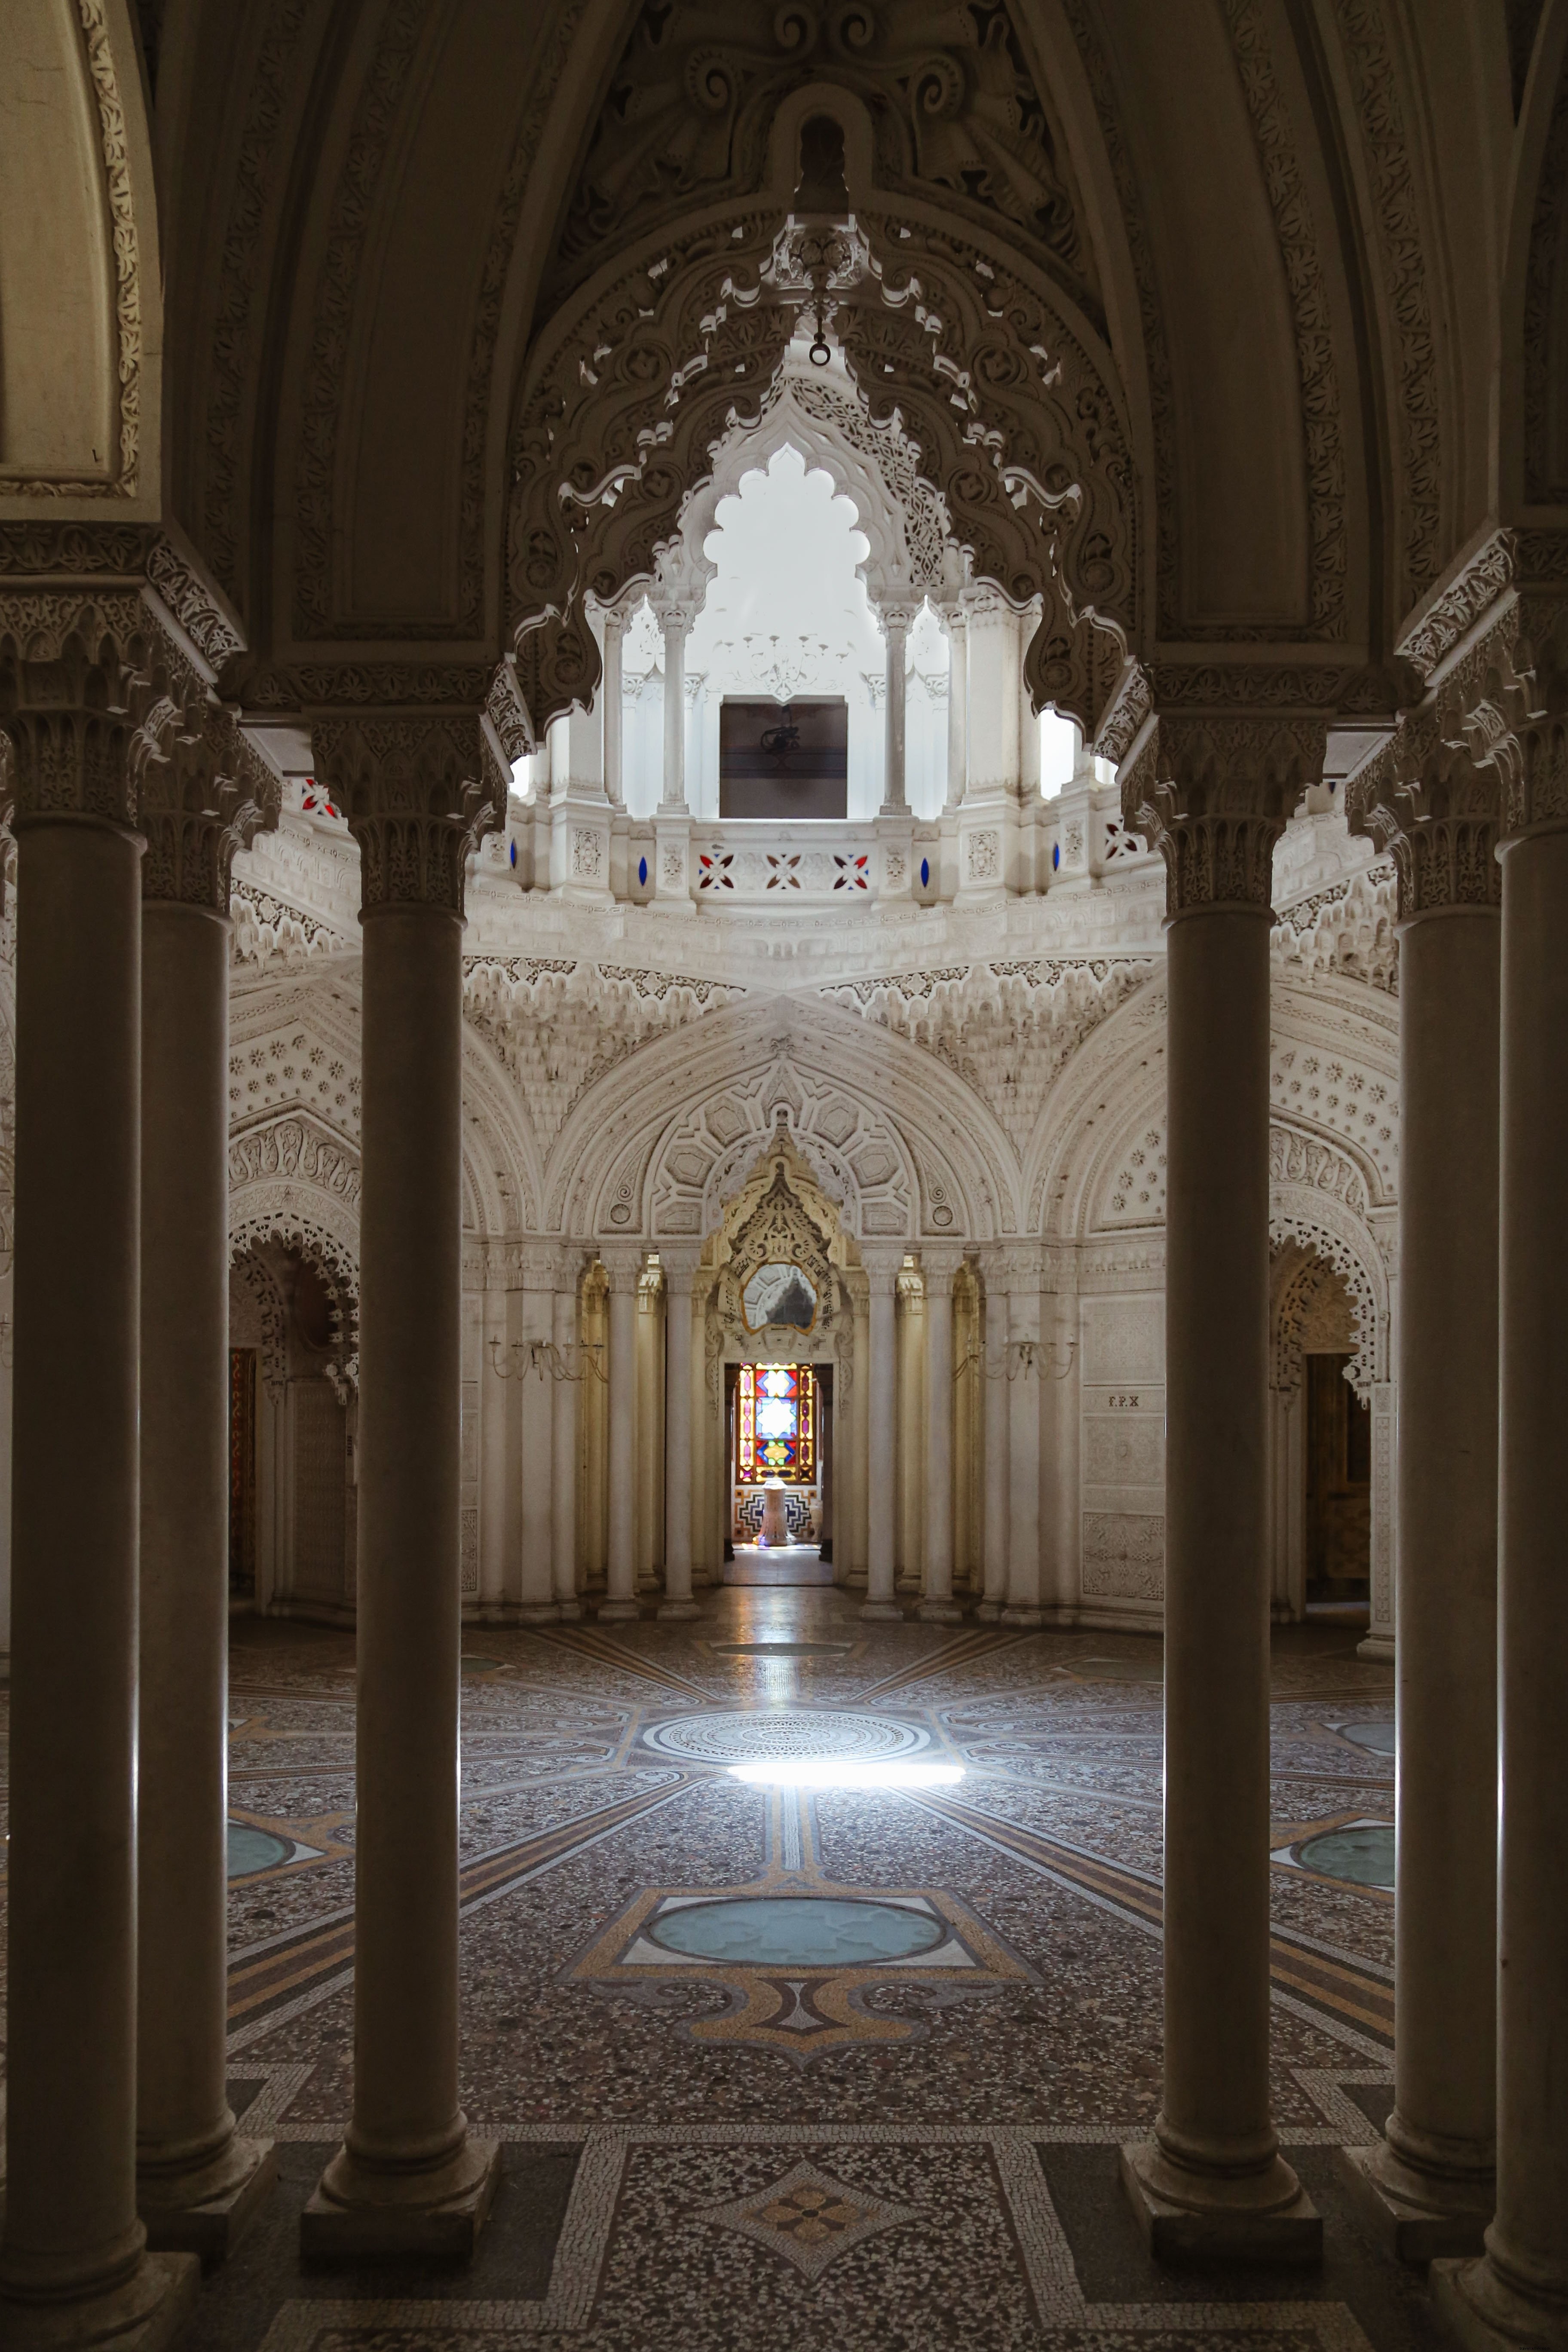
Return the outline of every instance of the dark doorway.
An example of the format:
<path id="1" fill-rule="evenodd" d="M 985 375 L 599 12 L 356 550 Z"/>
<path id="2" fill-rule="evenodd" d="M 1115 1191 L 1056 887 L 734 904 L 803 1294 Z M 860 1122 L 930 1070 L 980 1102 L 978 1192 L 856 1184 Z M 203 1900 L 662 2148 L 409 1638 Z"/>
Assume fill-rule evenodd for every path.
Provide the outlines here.
<path id="1" fill-rule="evenodd" d="M 1366 1601 L 1370 1595 L 1371 1500 L 1371 1413 L 1343 1376 L 1349 1354 L 1325 1352 L 1306 1354 L 1306 1597 L 1308 1603 Z"/>

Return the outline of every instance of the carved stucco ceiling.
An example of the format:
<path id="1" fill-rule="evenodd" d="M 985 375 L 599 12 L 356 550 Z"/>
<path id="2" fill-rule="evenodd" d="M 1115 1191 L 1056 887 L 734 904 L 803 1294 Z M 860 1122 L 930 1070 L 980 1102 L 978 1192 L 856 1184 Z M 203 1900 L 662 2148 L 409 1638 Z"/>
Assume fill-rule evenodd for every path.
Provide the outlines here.
<path id="1" fill-rule="evenodd" d="M 607 94 L 559 246 L 551 297 L 557 300 L 603 259 L 606 239 L 626 243 L 698 204 L 755 192 L 763 179 L 769 131 L 781 100 L 808 82 L 833 82 L 857 92 L 872 113 L 878 181 L 890 189 L 925 186 L 1006 226 L 1052 260 L 1098 312 L 1098 288 L 1074 191 L 1046 105 L 1029 72 L 1004 0 L 973 0 L 963 8 L 921 0 L 873 6 L 864 0 L 821 6 L 762 0 L 674 6 L 669 0 L 647 0 Z"/>

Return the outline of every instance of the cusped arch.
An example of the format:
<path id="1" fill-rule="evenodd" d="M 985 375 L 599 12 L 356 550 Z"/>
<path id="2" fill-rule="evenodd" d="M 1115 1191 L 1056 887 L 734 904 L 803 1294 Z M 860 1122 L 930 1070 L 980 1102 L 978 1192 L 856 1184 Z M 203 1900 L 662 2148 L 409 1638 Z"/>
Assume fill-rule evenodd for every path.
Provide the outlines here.
<path id="1" fill-rule="evenodd" d="M 959 225 L 938 206 L 889 208 L 875 184 L 871 121 L 858 96 L 826 86 L 810 100 L 842 122 L 854 226 L 816 267 L 806 232 L 791 226 L 799 104 L 781 112 L 770 183 L 752 203 L 710 206 L 608 265 L 569 297 L 535 342 L 518 404 L 508 545 L 510 617 L 517 675 L 534 733 L 596 692 L 601 669 L 585 600 L 614 604 L 654 577 L 731 431 L 761 427 L 803 310 L 822 301 L 870 429 L 902 434 L 919 452 L 919 475 L 940 500 L 964 567 L 1022 611 L 1044 600 L 1028 672 L 1037 699 L 1056 699 L 1092 732 L 1137 623 L 1137 480 L 1110 353 L 1049 275 L 1003 237 Z M 1063 632 L 1099 631 L 1106 659 L 1041 673 L 1040 650 Z"/>

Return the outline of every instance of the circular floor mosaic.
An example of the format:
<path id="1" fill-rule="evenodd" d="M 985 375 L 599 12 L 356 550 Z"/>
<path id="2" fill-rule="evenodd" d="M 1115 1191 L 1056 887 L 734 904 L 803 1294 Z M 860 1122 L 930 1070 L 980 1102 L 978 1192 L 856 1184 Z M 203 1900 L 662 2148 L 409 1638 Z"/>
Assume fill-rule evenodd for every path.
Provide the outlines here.
<path id="1" fill-rule="evenodd" d="M 905 1958 L 932 1949 L 944 1937 L 944 1923 L 925 1911 L 881 1903 L 820 1897 L 754 1897 L 697 1903 L 665 1912 L 647 1930 L 654 1941 L 664 1948 L 691 1958 L 764 1967 L 838 1967 Z"/>
<path id="2" fill-rule="evenodd" d="M 246 1877 L 289 1860 L 294 1851 L 293 1842 L 249 1824 L 230 1819 L 227 1824 L 227 1859 L 226 1874 L 229 1879 Z"/>
<path id="3" fill-rule="evenodd" d="M 650 1728 L 644 1736 L 646 1743 L 658 1751 L 689 1760 L 722 1765 L 817 1759 L 868 1764 L 908 1754 L 928 1743 L 929 1735 L 920 1728 L 880 1717 L 847 1712 L 762 1710 L 716 1711 L 676 1718 Z"/>
<path id="4" fill-rule="evenodd" d="M 1395 1832 L 1393 1825 L 1358 1824 L 1318 1833 L 1295 1847 L 1296 1858 L 1309 1869 L 1352 1884 L 1391 1889 L 1394 1885 Z"/>

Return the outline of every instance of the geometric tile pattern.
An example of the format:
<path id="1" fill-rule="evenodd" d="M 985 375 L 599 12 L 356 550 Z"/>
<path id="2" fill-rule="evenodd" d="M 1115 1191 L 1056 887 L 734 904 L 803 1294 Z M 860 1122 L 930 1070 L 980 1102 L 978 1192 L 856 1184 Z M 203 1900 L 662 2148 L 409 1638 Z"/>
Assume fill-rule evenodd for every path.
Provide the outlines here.
<path id="1" fill-rule="evenodd" d="M 921 2218 L 915 2209 L 852 2189 L 809 2161 L 802 2161 L 762 2193 L 698 2209 L 703 2221 L 747 2237 L 789 2262 L 807 2278 L 815 2280 L 848 2248 L 883 2231 Z"/>

